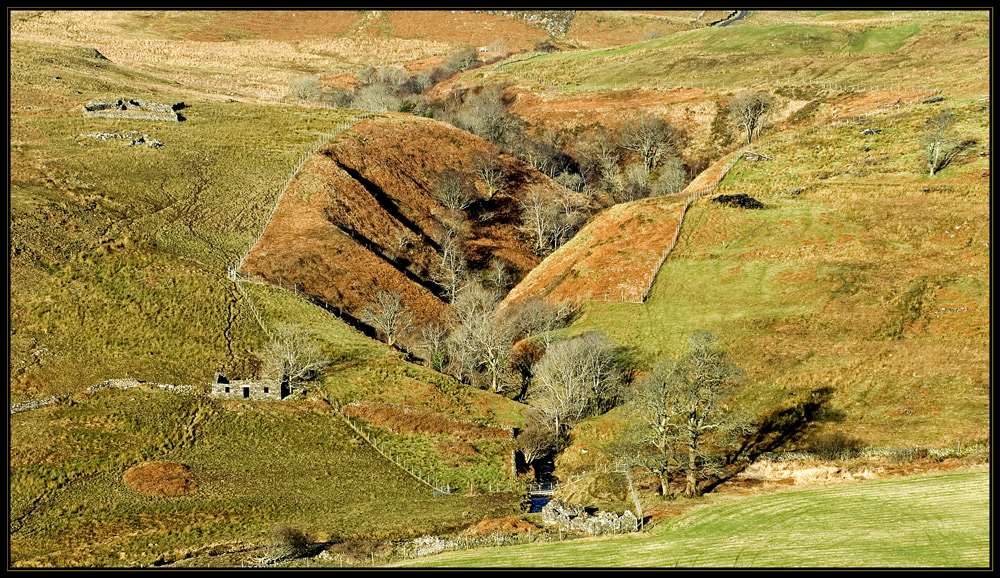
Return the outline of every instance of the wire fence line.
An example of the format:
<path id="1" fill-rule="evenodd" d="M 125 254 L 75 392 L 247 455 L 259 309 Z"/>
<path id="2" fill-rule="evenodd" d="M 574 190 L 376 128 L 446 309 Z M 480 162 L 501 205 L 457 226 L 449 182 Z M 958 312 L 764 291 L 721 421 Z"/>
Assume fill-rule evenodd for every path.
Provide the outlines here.
<path id="1" fill-rule="evenodd" d="M 374 432 L 367 428 L 345 411 L 346 406 L 337 405 L 336 409 L 349 425 L 353 429 L 367 442 L 384 457 L 430 488 L 433 496 L 449 495 L 458 489 L 451 486 L 450 482 L 444 482 L 421 470 L 416 466 L 408 463 L 405 457 L 393 453 L 391 449 L 382 441 L 377 438 Z M 485 490 L 489 492 L 516 492 L 527 491 L 528 485 L 515 480 L 508 479 L 501 481 L 488 481 Z"/>
<path id="2" fill-rule="evenodd" d="M 594 296 L 590 300 L 609 302 L 613 301 L 637 304 L 645 302 L 650 292 L 655 279 L 666 260 L 676 246 L 680 237 L 685 217 L 691 205 L 696 202 L 703 196 L 714 191 L 733 168 L 748 152 L 752 152 L 750 145 L 746 145 L 725 163 L 708 184 L 693 191 L 676 194 L 671 196 L 683 196 L 686 200 L 679 217 L 675 233 L 670 243 L 660 254 L 655 264 L 650 272 L 642 282 L 621 288 L 617 293 L 607 292 L 600 297 Z"/>
<path id="3" fill-rule="evenodd" d="M 344 418 L 348 425 L 384 457 L 408 473 L 416 479 L 431 488 L 433 496 L 452 494 L 450 484 L 444 484 L 431 479 L 415 467 L 408 467 L 406 460 L 393 455 L 391 449 L 380 443 L 374 433 L 367 430 L 342 409 L 337 407 L 338 414 Z"/>

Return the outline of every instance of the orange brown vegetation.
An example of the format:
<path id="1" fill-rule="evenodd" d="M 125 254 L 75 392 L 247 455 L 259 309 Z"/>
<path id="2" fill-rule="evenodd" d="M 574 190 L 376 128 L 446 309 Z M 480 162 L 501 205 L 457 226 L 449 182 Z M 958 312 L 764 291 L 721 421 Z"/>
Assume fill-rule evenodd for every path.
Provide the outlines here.
<path id="1" fill-rule="evenodd" d="M 147 462 L 133 467 L 126 471 L 123 477 L 124 483 L 137 492 L 151 496 L 166 497 L 184 495 L 197 489 L 197 484 L 192 478 L 189 469 L 184 465 L 174 462 Z"/>
<path id="2" fill-rule="evenodd" d="M 243 35 L 254 39 L 265 40 L 295 41 L 311 37 L 329 37 L 346 33 L 361 20 L 362 16 L 359 11 L 323 11 L 275 10 L 273 11 L 221 11 L 211 12 L 213 16 L 203 25 L 182 33 L 184 39 L 200 41 L 220 41 L 231 40 L 232 31 L 238 31 Z M 157 28 L 165 28 L 162 24 Z"/>
<path id="3" fill-rule="evenodd" d="M 394 35 L 404 38 L 425 39 L 433 39 L 437 41 L 461 43 L 479 46 L 485 46 L 498 39 L 502 39 L 509 50 L 514 50 L 526 48 L 550 36 L 543 30 L 534 28 L 522 22 L 498 15 L 461 11 L 452 12 L 446 10 L 418 11 L 394 10 L 387 14 Z"/>
<path id="4" fill-rule="evenodd" d="M 531 188 L 551 189 L 558 186 L 523 162 L 499 153 L 491 143 L 433 119 L 398 116 L 361 122 L 308 160 L 283 195 L 263 234 L 244 263 L 244 270 L 275 283 L 292 284 L 355 317 L 380 289 L 399 293 L 419 322 L 439 318 L 448 309 L 432 276 L 440 267 L 440 242 L 447 222 L 454 217 L 433 195 L 436 177 L 448 167 L 468 172 L 477 154 L 498 157 L 509 175 L 506 189 L 488 198 L 485 184 L 476 182 L 478 201 L 466 211 L 470 226 L 466 249 L 472 268 L 485 268 L 494 257 L 506 260 L 520 277 L 540 261 L 514 231 L 519 221 L 519 197 Z M 412 241 L 403 249 L 396 244 L 402 234 Z"/>
<path id="5" fill-rule="evenodd" d="M 671 247 L 685 205 L 683 201 L 651 198 L 614 206 L 600 214 L 569 242 L 552 254 L 511 291 L 504 303 L 512 304 L 533 298 L 544 298 L 554 303 L 617 300 L 624 298 L 641 298 L 647 283 L 656 272 L 666 251 Z"/>
<path id="6" fill-rule="evenodd" d="M 468 529 L 465 533 L 469 536 L 487 536 L 495 534 L 524 534 L 530 532 L 538 531 L 537 526 L 516 516 L 483 520 Z"/>

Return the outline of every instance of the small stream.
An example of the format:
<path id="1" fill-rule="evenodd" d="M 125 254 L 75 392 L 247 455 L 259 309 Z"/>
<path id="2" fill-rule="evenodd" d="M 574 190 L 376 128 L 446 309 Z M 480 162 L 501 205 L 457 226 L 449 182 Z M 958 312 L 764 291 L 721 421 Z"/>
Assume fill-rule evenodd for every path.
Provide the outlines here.
<path id="1" fill-rule="evenodd" d="M 558 484 L 558 479 L 551 474 L 554 470 L 554 456 L 551 455 L 537 460 L 532 463 L 535 473 L 535 483 L 541 485 L 541 491 L 530 493 L 530 504 L 529 513 L 534 513 L 541 512 L 542 508 L 551 500 L 551 493 L 541 493 L 545 490 L 549 490 Z"/>

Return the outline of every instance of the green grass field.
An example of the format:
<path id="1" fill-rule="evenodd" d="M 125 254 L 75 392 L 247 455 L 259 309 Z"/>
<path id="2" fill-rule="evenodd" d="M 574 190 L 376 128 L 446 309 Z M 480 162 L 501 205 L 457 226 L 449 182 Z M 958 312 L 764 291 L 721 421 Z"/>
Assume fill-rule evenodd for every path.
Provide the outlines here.
<path id="1" fill-rule="evenodd" d="M 988 59 L 988 18 L 988 11 L 956 12 L 948 16 L 921 12 L 826 14 L 809 15 L 803 12 L 754 11 L 737 26 L 706 28 L 679 32 L 623 46 L 592 50 L 577 50 L 543 55 L 503 65 L 498 69 L 473 73 L 470 78 L 508 79 L 543 89 L 555 86 L 568 90 L 629 85 L 640 87 L 702 87 L 733 88 L 817 81 L 835 85 L 865 87 L 884 82 L 912 89 L 940 88 L 948 91 L 971 83 L 976 91 L 989 91 L 983 77 L 971 78 L 958 72 L 963 66 L 981 68 Z"/>
<path id="2" fill-rule="evenodd" d="M 972 471 L 959 473 L 935 474 L 861 482 L 838 487 L 797 491 L 713 503 L 655 526 L 649 533 L 603 539 L 593 538 L 446 553 L 422 558 L 405 565 L 413 567 L 471 567 L 494 568 L 542 567 L 751 568 L 987 568 L 990 564 L 990 473 Z"/>
<path id="3" fill-rule="evenodd" d="M 181 559 L 220 544 L 246 543 L 268 546 L 273 525 L 282 523 L 302 530 L 315 542 L 361 539 L 406 539 L 424 534 L 462 529 L 480 516 L 509 515 L 518 508 L 519 498 L 512 494 L 432 496 L 431 489 L 382 457 L 330 409 L 276 403 L 220 404 L 196 397 L 150 389 L 108 390 L 65 404 L 12 415 L 10 482 L 11 563 L 17 567 L 134 566 Z M 198 487 L 190 493 L 172 498 L 141 495 L 122 483 L 125 470 L 144 461 L 173 461 L 187 466 Z"/>

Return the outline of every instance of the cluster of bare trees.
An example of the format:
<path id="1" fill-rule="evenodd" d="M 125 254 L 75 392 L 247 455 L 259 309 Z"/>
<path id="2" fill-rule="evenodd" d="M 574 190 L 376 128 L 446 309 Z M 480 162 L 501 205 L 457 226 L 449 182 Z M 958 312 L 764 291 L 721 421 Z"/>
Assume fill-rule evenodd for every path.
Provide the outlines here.
<path id="1" fill-rule="evenodd" d="M 656 196 L 678 192 L 684 188 L 689 180 L 686 167 L 681 158 L 681 152 L 688 142 L 685 132 L 666 120 L 643 113 L 629 118 L 614 130 L 605 127 L 597 126 L 577 145 L 581 155 L 580 163 L 588 185 L 605 196 L 607 202 L 626 202 L 649 196 Z"/>
<path id="2" fill-rule="evenodd" d="M 310 75 L 299 76 L 290 81 L 287 96 L 304 100 L 316 100 L 347 108 L 358 108 L 375 112 L 395 111 L 415 113 L 425 116 L 433 116 L 434 110 L 430 102 L 422 96 L 428 88 L 456 73 L 483 65 L 475 48 L 467 46 L 451 56 L 438 66 L 411 74 L 400 66 L 364 67 L 356 74 L 357 84 L 353 89 L 338 87 L 324 87 L 318 77 Z"/>
<path id="3" fill-rule="evenodd" d="M 688 352 L 678 359 L 669 359 L 659 363 L 632 388 L 630 402 L 633 406 L 635 420 L 604 448 L 608 455 L 624 464 L 628 472 L 637 467 L 657 474 L 660 480 L 661 492 L 665 497 L 675 497 L 670 481 L 671 472 L 683 472 L 685 483 L 682 493 L 686 496 L 698 495 L 698 481 L 712 475 L 719 475 L 725 462 L 721 448 L 734 445 L 741 434 L 747 434 L 754 422 L 748 415 L 727 405 L 736 387 L 744 378 L 744 372 L 730 360 L 713 333 L 697 332 L 692 335 Z"/>

